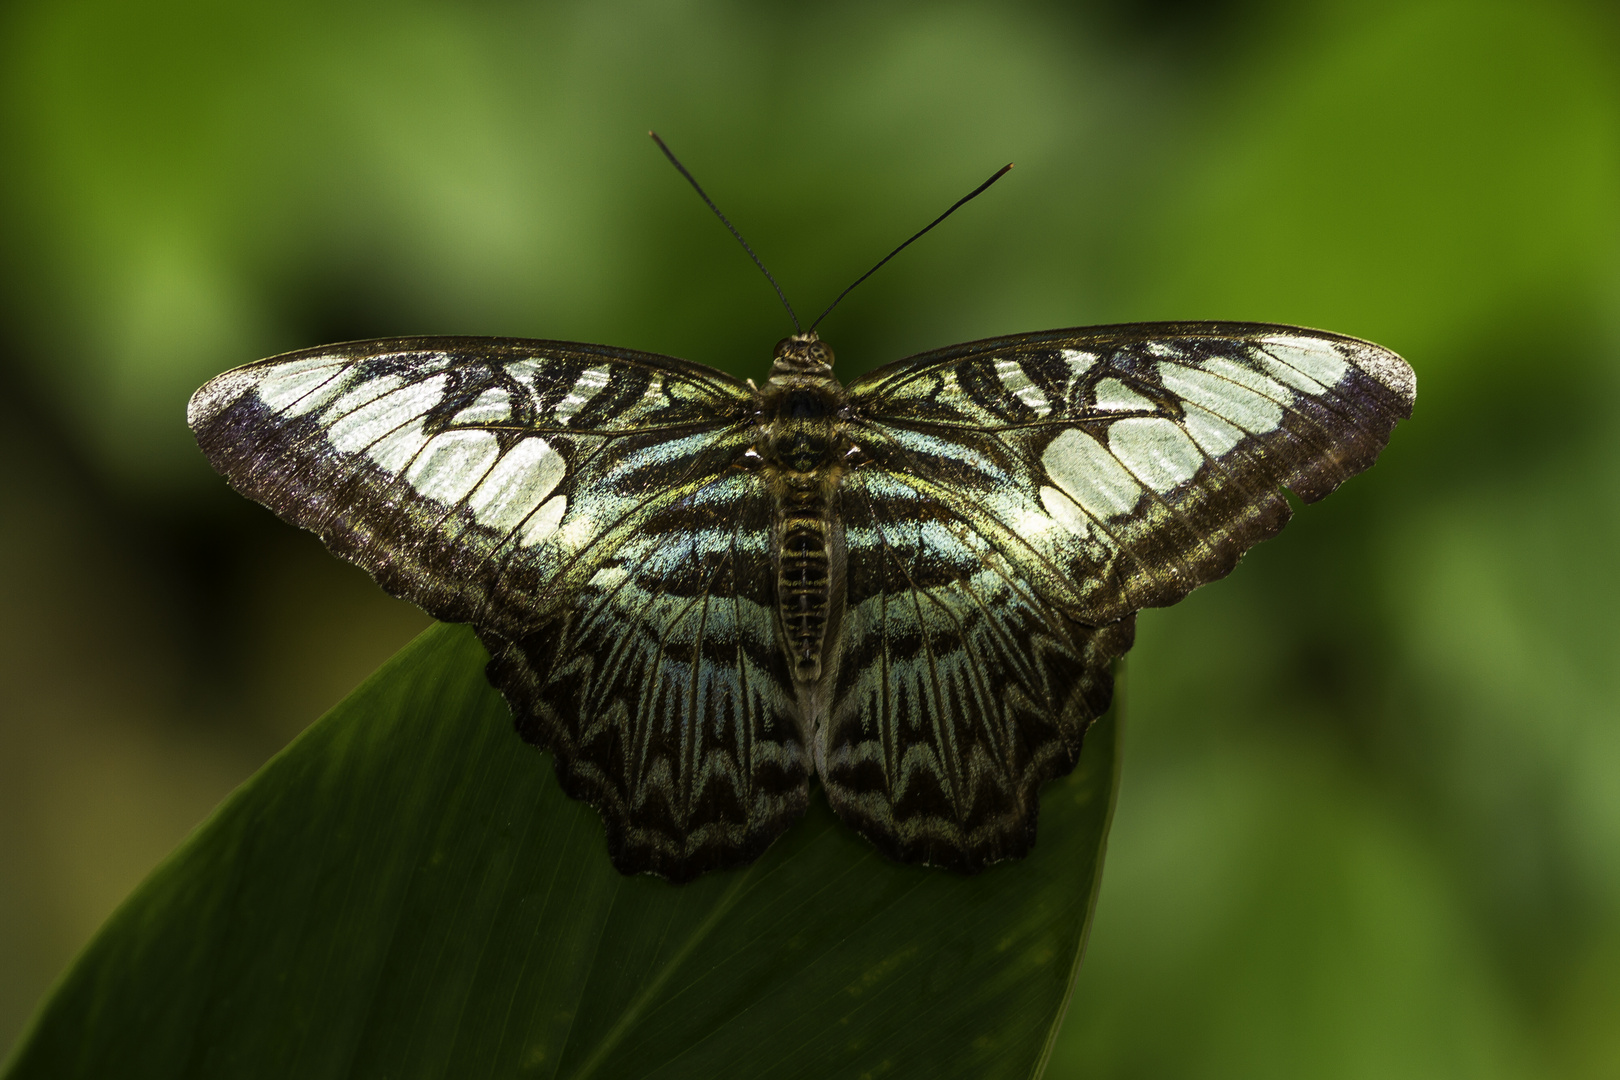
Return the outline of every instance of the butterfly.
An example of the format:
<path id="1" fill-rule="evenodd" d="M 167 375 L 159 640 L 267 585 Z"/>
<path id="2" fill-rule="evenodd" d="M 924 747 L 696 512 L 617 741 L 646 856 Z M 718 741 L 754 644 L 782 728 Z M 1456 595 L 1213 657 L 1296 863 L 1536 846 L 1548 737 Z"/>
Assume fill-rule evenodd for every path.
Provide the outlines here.
<path id="1" fill-rule="evenodd" d="M 1137 610 L 1171 604 L 1231 570 L 1248 547 L 1280 531 L 1291 512 L 1283 488 L 1311 503 L 1371 465 L 1415 400 L 1414 372 L 1397 354 L 1363 340 L 1285 325 L 1186 321 L 1064 329 L 976 341 L 914 356 L 840 384 L 831 349 L 811 330 L 780 341 L 762 387 L 683 359 L 596 345 L 510 338 L 426 337 L 355 342 L 289 353 L 218 375 L 191 398 L 188 420 L 207 459 L 233 484 L 439 620 L 470 623 L 491 654 L 487 675 L 509 702 L 521 737 L 552 752 L 563 789 L 601 812 L 613 865 L 678 881 L 753 861 L 805 811 L 813 776 L 837 815 L 891 858 L 973 871 L 1031 849 L 1042 782 L 1073 770 L 1086 729 L 1110 704 L 1112 662 L 1131 647 Z"/>

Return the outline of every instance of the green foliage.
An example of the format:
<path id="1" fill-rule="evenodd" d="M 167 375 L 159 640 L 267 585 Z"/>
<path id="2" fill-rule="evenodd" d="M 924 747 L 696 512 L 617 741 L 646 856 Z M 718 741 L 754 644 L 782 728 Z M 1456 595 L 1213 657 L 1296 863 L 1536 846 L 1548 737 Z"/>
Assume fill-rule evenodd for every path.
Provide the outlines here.
<path id="1" fill-rule="evenodd" d="M 882 253 L 1008 159 L 1008 179 L 854 292 L 824 328 L 846 376 L 914 352 L 997 333 L 1133 319 L 1264 318 L 1351 332 L 1398 350 L 1418 369 L 1421 400 L 1380 463 L 1253 552 L 1233 576 L 1168 611 L 1143 612 L 1133 655 L 1130 746 L 1093 938 L 1048 1076 L 1384 1080 L 1620 1077 L 1620 560 L 1620 321 L 1620 25 L 1614 5 L 1578 0 L 1301 0 L 1297 3 L 747 4 L 739 0 L 338 4 L 293 0 L 23 0 L 0 8 L 0 403 L 39 417 L 31 427 L 0 417 L 0 997 L 1 1054 L 53 977 L 189 822 L 418 629 L 367 581 L 226 488 L 195 452 L 182 421 L 187 394 L 220 370 L 283 350 L 373 334 L 481 332 L 604 342 L 688 357 L 758 379 L 786 322 L 767 284 L 643 135 L 657 126 L 762 255 L 798 306 L 815 312 Z"/>
<path id="2" fill-rule="evenodd" d="M 1062 1015 L 1090 919 L 1117 773 L 1113 718 L 1094 726 L 1077 771 L 1045 792 L 1040 841 L 1032 857 L 971 878 L 886 862 L 821 804 L 753 866 L 680 886 L 612 871 L 595 811 L 562 795 L 548 761 L 515 738 L 506 706 L 482 678 L 483 650 L 465 628 L 433 627 L 241 788 L 116 914 L 59 987 L 6 1075 L 15 1080 L 36 1077 L 765 1077 L 1025 1077 L 1038 1073 Z"/>

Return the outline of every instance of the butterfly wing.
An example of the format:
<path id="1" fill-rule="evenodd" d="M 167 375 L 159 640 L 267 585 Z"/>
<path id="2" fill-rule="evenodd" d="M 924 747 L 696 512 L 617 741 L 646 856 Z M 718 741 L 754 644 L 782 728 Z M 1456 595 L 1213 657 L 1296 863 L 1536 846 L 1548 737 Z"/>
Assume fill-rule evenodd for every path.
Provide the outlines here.
<path id="1" fill-rule="evenodd" d="M 492 652 L 491 677 L 512 703 L 523 736 L 553 751 L 566 790 L 602 811 L 616 866 L 678 878 L 752 858 L 803 810 L 808 770 L 791 684 L 774 638 L 769 496 L 742 457 L 753 441 L 754 391 L 721 373 L 671 358 L 580 344 L 506 339 L 422 338 L 361 342 L 289 354 L 220 375 L 195 394 L 188 418 L 207 457 L 239 490 L 321 537 L 334 552 L 368 570 L 385 588 L 446 621 L 471 622 Z"/>
<path id="2" fill-rule="evenodd" d="M 1230 571 L 1247 548 L 1281 530 L 1290 513 L 1283 488 L 1313 502 L 1373 463 L 1397 421 L 1410 415 L 1416 384 L 1405 361 L 1378 346 L 1338 335 L 1265 324 L 1173 323 L 1055 331 L 966 344 L 903 361 L 856 380 L 849 392 L 858 463 L 845 481 L 846 583 L 845 649 L 817 754 L 833 807 L 885 849 L 969 869 L 1022 850 L 1032 841 L 1038 783 L 1072 768 L 1085 726 L 1109 701 L 1108 661 L 1130 646 L 1129 616 L 1143 607 L 1167 605 Z"/>
<path id="3" fill-rule="evenodd" d="M 816 762 L 831 804 L 839 816 L 891 857 L 972 871 L 1003 858 L 1024 855 L 1034 840 L 1038 788 L 1043 780 L 1073 769 L 1087 724 L 1107 709 L 1112 689 L 1110 661 L 1130 649 L 1135 621 L 1129 616 L 1099 628 L 1087 626 L 1062 610 L 1029 579 L 1028 570 L 994 548 L 969 518 L 904 472 L 865 468 L 848 474 L 841 489 L 846 590 L 841 649 L 831 672 L 830 707 Z"/>

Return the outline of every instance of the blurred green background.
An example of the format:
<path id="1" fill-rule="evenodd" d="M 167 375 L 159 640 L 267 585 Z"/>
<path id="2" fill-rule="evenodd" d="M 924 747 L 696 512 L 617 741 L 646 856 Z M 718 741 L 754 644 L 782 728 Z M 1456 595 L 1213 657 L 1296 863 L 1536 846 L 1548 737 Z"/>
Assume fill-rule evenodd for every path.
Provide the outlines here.
<path id="1" fill-rule="evenodd" d="M 1620 1074 L 1620 433 L 1619 421 L 1620 19 L 1609 7 L 1547 0 L 764 5 L 732 3 L 215 3 L 52 0 L 0 9 L 0 1049 L 10 1044 L 53 979 L 122 897 L 232 787 L 427 622 L 224 486 L 196 454 L 182 420 L 186 396 L 210 374 L 268 354 L 335 340 L 407 333 L 485 333 L 586 340 L 672 353 L 758 376 L 787 323 L 767 285 L 644 136 L 656 126 L 812 315 L 883 252 L 1009 159 L 1012 176 L 852 295 L 823 329 L 846 376 L 905 354 L 990 334 L 1133 319 L 1220 318 L 1287 321 L 1370 337 L 1412 360 L 1422 393 L 1381 463 L 1177 609 L 1146 613 L 1132 660 L 1123 788 L 1094 932 L 1051 1077 L 1612 1077 Z"/>

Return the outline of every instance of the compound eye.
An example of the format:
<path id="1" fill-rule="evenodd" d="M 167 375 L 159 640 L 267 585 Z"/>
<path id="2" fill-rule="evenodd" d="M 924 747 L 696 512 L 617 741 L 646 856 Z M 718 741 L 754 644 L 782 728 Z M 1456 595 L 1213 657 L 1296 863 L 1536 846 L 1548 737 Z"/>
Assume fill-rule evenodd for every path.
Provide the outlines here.
<path id="1" fill-rule="evenodd" d="M 774 353 L 775 360 L 796 368 L 808 368 L 822 366 L 831 366 L 833 359 L 832 351 L 820 341 L 808 335 L 796 335 L 782 339 L 777 343 Z"/>

